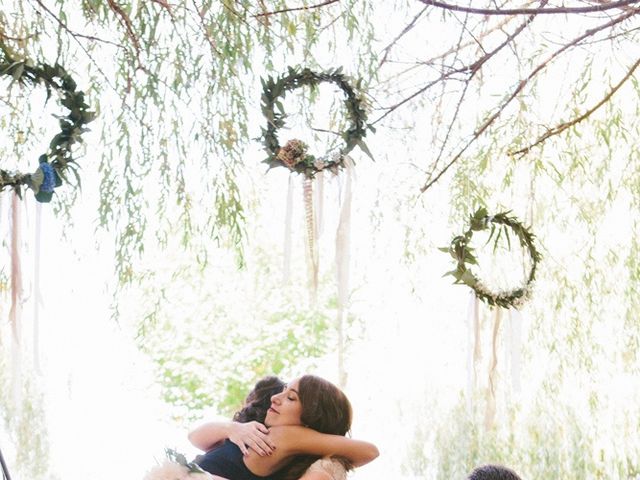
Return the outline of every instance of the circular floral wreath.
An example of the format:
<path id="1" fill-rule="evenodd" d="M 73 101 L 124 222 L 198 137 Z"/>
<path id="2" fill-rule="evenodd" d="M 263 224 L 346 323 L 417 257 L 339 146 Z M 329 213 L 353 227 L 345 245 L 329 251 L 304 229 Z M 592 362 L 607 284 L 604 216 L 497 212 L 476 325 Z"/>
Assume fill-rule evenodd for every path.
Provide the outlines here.
<path id="1" fill-rule="evenodd" d="M 8 187 L 13 188 L 20 195 L 20 187 L 24 185 L 32 189 L 37 200 L 41 202 L 50 202 L 55 187 L 62 185 L 62 181 L 66 179 L 65 170 L 72 171 L 79 184 L 79 176 L 76 163 L 71 151 L 72 144 L 81 141 L 81 134 L 89 130 L 84 127 L 95 118 L 95 112 L 89 111 L 89 107 L 84 100 L 84 93 L 76 90 L 77 85 L 63 67 L 57 64 L 53 66 L 42 64 L 36 67 L 27 61 L 15 61 L 4 51 L 4 58 L 0 60 L 0 75 L 12 76 L 13 80 L 21 84 L 42 84 L 46 87 L 48 101 L 54 89 L 61 94 L 60 104 L 70 110 L 66 116 L 59 116 L 60 131 L 50 140 L 48 151 L 39 157 L 39 165 L 34 173 L 24 173 L 0 169 L 0 191 Z"/>
<path id="2" fill-rule="evenodd" d="M 289 68 L 288 74 L 279 78 L 263 80 L 262 111 L 267 120 L 267 127 L 262 129 L 262 140 L 268 156 L 264 161 L 270 168 L 282 166 L 311 178 L 320 171 L 327 169 L 335 173 L 344 166 L 345 156 L 358 145 L 368 156 L 372 157 L 363 139 L 368 128 L 374 131 L 373 127 L 366 124 L 367 115 L 362 105 L 362 101 L 340 68 L 332 72 L 317 73 L 307 68 L 301 70 Z M 314 87 L 323 82 L 335 83 L 345 94 L 345 104 L 350 124 L 341 135 L 345 145 L 332 155 L 317 156 L 307 153 L 308 147 L 303 141 L 295 139 L 290 140 L 281 147 L 276 132 L 285 125 L 286 114 L 280 100 L 287 92 L 303 86 Z M 360 80 L 355 86 L 360 89 Z"/>
<path id="3" fill-rule="evenodd" d="M 455 284 L 465 284 L 474 290 L 476 296 L 490 305 L 508 308 L 513 307 L 518 308 L 524 304 L 530 297 L 532 285 L 535 279 L 537 265 L 541 257 L 534 244 L 534 235 L 514 217 L 509 216 L 509 212 L 500 213 L 489 217 L 485 208 L 480 208 L 470 218 L 470 228 L 462 235 L 456 236 L 451 242 L 450 246 L 440 249 L 449 253 L 457 262 L 456 269 L 447 273 L 455 278 Z M 503 228 L 507 241 L 510 247 L 509 229 L 518 237 L 521 246 L 527 250 L 531 259 L 532 265 L 525 284 L 521 287 L 506 291 L 492 291 L 471 271 L 468 265 L 477 265 L 477 261 L 470 243 L 474 232 L 486 230 L 491 228 L 490 241 L 496 231 L 501 225 L 508 228 Z"/>

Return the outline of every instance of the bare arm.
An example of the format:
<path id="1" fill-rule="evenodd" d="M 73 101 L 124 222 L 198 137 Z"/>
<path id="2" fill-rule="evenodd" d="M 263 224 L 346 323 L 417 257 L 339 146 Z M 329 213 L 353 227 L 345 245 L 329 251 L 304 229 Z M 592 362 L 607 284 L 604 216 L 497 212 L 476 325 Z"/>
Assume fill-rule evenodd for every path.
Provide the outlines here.
<path id="1" fill-rule="evenodd" d="M 281 453 L 284 449 L 287 455 L 309 454 L 323 456 L 332 456 L 336 455 L 344 457 L 352 463 L 355 468 L 368 463 L 378 457 L 379 451 L 375 445 L 365 441 L 348 438 L 343 436 L 323 434 L 309 428 L 298 426 L 284 426 L 271 428 L 271 434 Z"/>
<path id="2" fill-rule="evenodd" d="M 204 451 L 208 451 L 216 446 L 227 438 L 237 445 L 245 455 L 250 447 L 257 452 L 260 456 L 269 454 L 273 448 L 270 440 L 267 436 L 269 429 L 262 424 L 254 421 L 252 422 L 242 423 L 227 421 L 220 422 L 208 422 L 201 425 L 189 432 L 188 437 L 189 441 L 196 447 Z"/>

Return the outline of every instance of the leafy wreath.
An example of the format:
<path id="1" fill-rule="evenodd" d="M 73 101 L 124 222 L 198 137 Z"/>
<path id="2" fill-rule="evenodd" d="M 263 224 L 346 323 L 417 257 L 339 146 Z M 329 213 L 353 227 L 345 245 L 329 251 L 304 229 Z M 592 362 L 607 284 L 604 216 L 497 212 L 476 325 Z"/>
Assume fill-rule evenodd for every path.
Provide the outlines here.
<path id="1" fill-rule="evenodd" d="M 368 129 L 375 131 L 372 126 L 366 124 L 367 116 L 362 104 L 362 100 L 351 85 L 349 79 L 342 72 L 342 67 L 331 72 L 315 72 L 307 68 L 301 69 L 289 68 L 288 74 L 276 79 L 270 77 L 266 80 L 262 80 L 263 92 L 262 97 L 262 112 L 267 120 L 267 127 L 262 129 L 262 140 L 268 156 L 264 161 L 271 168 L 282 166 L 311 178 L 318 172 L 327 169 L 335 173 L 344 166 L 345 156 L 356 146 L 360 147 L 369 157 L 373 158 L 363 140 Z M 341 135 L 345 145 L 332 155 L 317 156 L 307 153 L 308 146 L 303 142 L 296 139 L 290 140 L 281 148 L 276 131 L 285 125 L 286 114 L 280 100 L 287 92 L 303 86 L 315 87 L 324 81 L 336 84 L 345 94 L 345 104 L 350 124 Z M 355 87 L 360 90 L 360 79 Z"/>
<path id="2" fill-rule="evenodd" d="M 61 186 L 63 181 L 67 181 L 65 172 L 67 169 L 73 173 L 78 184 L 80 184 L 77 164 L 70 149 L 74 143 L 82 141 L 81 135 L 88 130 L 85 125 L 94 120 L 96 115 L 84 101 L 84 93 L 76 90 L 76 83 L 63 67 L 57 64 L 53 66 L 42 64 L 35 66 L 28 61 L 17 61 L 12 59 L 7 51 L 3 49 L 4 59 L 0 61 L 0 75 L 13 76 L 13 80 L 23 85 L 29 83 L 33 85 L 44 84 L 47 92 L 47 102 L 51 96 L 53 89 L 61 94 L 60 104 L 70 110 L 67 116 L 57 116 L 61 130 L 50 140 L 48 152 L 39 157 L 39 165 L 34 173 L 11 172 L 0 168 L 0 191 L 11 186 L 20 196 L 20 186 L 25 185 L 33 190 L 36 198 L 39 202 L 50 202 L 55 188 Z"/>
<path id="3" fill-rule="evenodd" d="M 534 280 L 538 263 L 542 257 L 534 245 L 534 235 L 514 217 L 509 215 L 510 211 L 499 213 L 493 216 L 488 216 L 486 208 L 479 208 L 470 218 L 470 227 L 464 234 L 454 237 L 449 247 L 442 248 L 441 250 L 449 253 L 457 262 L 456 269 L 447 273 L 455 278 L 455 284 L 465 284 L 474 290 L 476 296 L 490 305 L 508 308 L 513 307 L 518 308 L 524 304 L 529 298 Z M 468 265 L 477 265 L 477 261 L 470 243 L 474 232 L 486 230 L 490 227 L 491 231 L 487 244 L 499 227 L 497 240 L 503 230 L 510 248 L 511 244 L 509 233 L 509 228 L 518 238 L 521 246 L 527 250 L 532 262 L 531 268 L 525 284 L 521 287 L 506 291 L 492 291 L 469 269 Z"/>

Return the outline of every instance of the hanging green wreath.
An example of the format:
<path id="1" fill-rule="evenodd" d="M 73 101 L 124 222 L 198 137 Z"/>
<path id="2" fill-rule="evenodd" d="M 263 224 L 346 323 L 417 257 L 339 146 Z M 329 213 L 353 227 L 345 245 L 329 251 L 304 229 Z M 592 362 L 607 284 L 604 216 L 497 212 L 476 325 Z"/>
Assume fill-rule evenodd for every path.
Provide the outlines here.
<path id="1" fill-rule="evenodd" d="M 457 261 L 456 269 L 447 273 L 455 278 L 455 284 L 465 284 L 474 290 L 476 296 L 490 305 L 508 308 L 512 307 L 519 308 L 529 299 L 538 263 L 542 257 L 534 245 L 534 235 L 514 217 L 509 216 L 509 212 L 500 213 L 490 217 L 485 208 L 480 208 L 470 218 L 470 228 L 462 235 L 456 236 L 451 242 L 450 246 L 440 249 L 448 253 Z M 474 232 L 487 230 L 491 228 L 489 242 L 493 237 L 497 229 L 496 242 L 503 230 L 509 247 L 511 246 L 509 234 L 509 229 L 518 237 L 520 244 L 528 253 L 531 259 L 531 268 L 523 286 L 505 291 L 492 291 L 470 270 L 469 265 L 478 265 L 473 249 L 470 245 Z"/>
<path id="2" fill-rule="evenodd" d="M 53 195 L 54 189 L 67 180 L 67 170 L 74 174 L 77 184 L 80 184 L 77 164 L 72 154 L 71 148 L 77 142 L 82 142 L 81 135 L 88 130 L 84 126 L 95 119 L 95 112 L 89 111 L 89 107 L 84 100 L 84 93 L 76 90 L 76 83 L 63 67 L 57 64 L 53 66 L 42 64 L 36 67 L 28 61 L 14 61 L 5 50 L 0 61 L 0 75 L 11 76 L 15 82 L 22 84 L 43 85 L 46 89 L 48 102 L 54 89 L 61 95 L 60 104 L 70 111 L 66 116 L 57 116 L 61 130 L 50 140 L 48 151 L 39 157 L 39 165 L 34 173 L 25 173 L 0 169 L 0 191 L 8 187 L 13 188 L 19 194 L 23 185 L 32 189 L 38 202 L 49 202 Z"/>
<path id="3" fill-rule="evenodd" d="M 266 80 L 262 80 L 263 91 L 262 98 L 262 111 L 267 120 L 267 127 L 262 129 L 262 140 L 268 156 L 264 161 L 270 168 L 282 166 L 311 178 L 320 171 L 327 169 L 335 173 L 344 166 L 344 157 L 358 145 L 372 159 L 371 154 L 363 140 L 368 129 L 375 131 L 372 126 L 366 124 L 367 116 L 360 98 L 340 68 L 332 72 L 315 72 L 307 68 L 301 70 L 289 68 L 288 74 L 276 79 L 270 77 Z M 285 126 L 286 113 L 280 100 L 289 91 L 305 86 L 315 87 L 324 82 L 335 83 L 345 94 L 344 102 L 350 124 L 341 134 L 344 144 L 340 150 L 330 155 L 326 154 L 318 156 L 308 153 L 308 146 L 299 139 L 288 140 L 281 148 L 277 134 L 278 130 Z M 360 89 L 360 80 L 355 87 Z"/>

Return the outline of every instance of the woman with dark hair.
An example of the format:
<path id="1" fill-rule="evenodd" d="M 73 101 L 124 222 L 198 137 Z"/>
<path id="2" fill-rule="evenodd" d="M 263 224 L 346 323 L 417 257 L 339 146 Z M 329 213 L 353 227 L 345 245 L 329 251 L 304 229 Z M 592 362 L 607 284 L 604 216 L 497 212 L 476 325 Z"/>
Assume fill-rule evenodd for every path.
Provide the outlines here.
<path id="1" fill-rule="evenodd" d="M 275 376 L 267 376 L 258 381 L 246 398 L 242 409 L 234 414 L 232 422 L 208 422 L 192 430 L 188 436 L 190 442 L 198 448 L 206 452 L 210 451 L 221 444 L 227 439 L 236 444 L 243 454 L 247 454 L 250 447 L 260 455 L 268 454 L 272 449 L 267 437 L 268 429 L 263 425 L 268 410 L 271 405 L 271 397 L 283 391 L 286 386 L 285 382 Z M 199 456 L 196 461 L 200 461 L 204 456 Z"/>
<path id="2" fill-rule="evenodd" d="M 205 424 L 190 433 L 189 438 L 194 445 L 205 450 L 214 446 L 214 448 L 198 459 L 198 464 L 205 470 L 220 477 L 235 480 L 253 480 L 263 478 L 283 480 L 298 479 L 314 462 L 323 457 L 340 456 L 352 466 L 361 466 L 378 457 L 378 450 L 373 444 L 344 437 L 350 429 L 352 414 L 350 402 L 341 390 L 323 378 L 307 375 L 295 380 L 270 398 L 270 405 L 264 418 L 264 426 L 256 419 L 244 424 L 229 422 Z M 243 410 L 259 401 L 250 394 Z"/>

